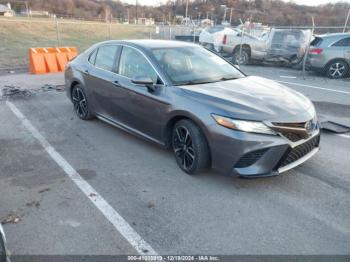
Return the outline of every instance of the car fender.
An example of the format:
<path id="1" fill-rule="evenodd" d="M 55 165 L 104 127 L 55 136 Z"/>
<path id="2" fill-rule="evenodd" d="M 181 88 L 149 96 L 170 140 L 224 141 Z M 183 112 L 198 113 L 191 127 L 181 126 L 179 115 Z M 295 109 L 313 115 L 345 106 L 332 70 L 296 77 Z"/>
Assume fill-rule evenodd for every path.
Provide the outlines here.
<path id="1" fill-rule="evenodd" d="M 162 134 L 166 143 L 170 142 L 165 139 L 169 136 L 169 131 L 170 133 L 172 129 L 168 129 L 176 122 L 176 119 L 185 118 L 189 119 L 195 123 L 201 130 L 204 134 L 208 142 L 209 147 L 210 147 L 209 134 L 207 127 L 204 123 L 199 117 L 188 111 L 184 110 L 175 110 L 173 111 L 167 115 L 165 123 Z"/>

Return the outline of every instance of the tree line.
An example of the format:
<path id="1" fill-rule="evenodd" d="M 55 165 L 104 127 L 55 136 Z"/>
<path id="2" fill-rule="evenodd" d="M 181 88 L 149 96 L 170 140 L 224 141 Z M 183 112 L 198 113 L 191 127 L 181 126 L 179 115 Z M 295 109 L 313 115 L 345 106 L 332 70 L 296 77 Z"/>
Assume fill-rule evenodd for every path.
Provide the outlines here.
<path id="1" fill-rule="evenodd" d="M 317 6 L 310 6 L 298 5 L 292 2 L 285 2 L 277 0 L 188 0 L 188 16 L 194 19 L 201 19 L 208 18 L 213 20 L 217 23 L 221 23 L 224 18 L 228 21 L 230 17 L 233 25 L 239 24 L 240 20 L 247 21 L 261 22 L 270 25 L 290 26 L 311 25 L 311 16 L 314 16 L 316 25 L 321 26 L 338 26 L 344 24 L 350 4 L 344 3 L 329 4 Z M 130 5 L 117 0 L 26 0 L 5 0 L 1 2 L 10 2 L 14 10 L 19 13 L 26 11 L 26 7 L 36 11 L 47 11 L 58 16 L 75 18 L 128 21 L 133 22 L 136 17 L 154 18 L 157 23 L 174 23 L 181 16 L 185 16 L 187 0 L 170 0 L 165 3 L 158 2 L 156 6 Z"/>

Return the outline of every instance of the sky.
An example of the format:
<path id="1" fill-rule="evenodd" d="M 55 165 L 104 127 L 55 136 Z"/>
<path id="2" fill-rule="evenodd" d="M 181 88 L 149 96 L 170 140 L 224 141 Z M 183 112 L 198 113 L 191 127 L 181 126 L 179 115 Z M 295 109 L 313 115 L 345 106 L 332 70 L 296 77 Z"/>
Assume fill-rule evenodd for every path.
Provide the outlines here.
<path id="1" fill-rule="evenodd" d="M 341 2 L 346 2 L 350 3 L 350 0 L 341 0 L 343 1 L 335 0 L 294 0 L 292 1 L 298 4 L 308 5 L 312 6 L 322 4 L 332 3 Z M 159 5 L 159 3 L 163 3 L 167 1 L 165 0 L 138 0 L 138 3 L 144 5 Z M 122 0 L 122 2 L 125 2 L 131 4 L 133 4 L 137 1 L 135 0 Z M 282 0 L 286 2 L 292 2 L 289 0 Z"/>

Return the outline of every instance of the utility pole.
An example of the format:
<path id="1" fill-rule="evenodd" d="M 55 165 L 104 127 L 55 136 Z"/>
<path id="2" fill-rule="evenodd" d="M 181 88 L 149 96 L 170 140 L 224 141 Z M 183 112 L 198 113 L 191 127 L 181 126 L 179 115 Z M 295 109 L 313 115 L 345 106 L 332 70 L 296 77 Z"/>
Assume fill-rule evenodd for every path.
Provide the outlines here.
<path id="1" fill-rule="evenodd" d="M 130 11 L 128 6 L 127 11 L 128 24 L 130 24 Z"/>
<path id="2" fill-rule="evenodd" d="M 186 27 L 188 23 L 188 8 L 189 0 L 186 0 L 186 12 L 185 16 L 186 22 Z"/>
<path id="3" fill-rule="evenodd" d="M 233 8 L 231 8 L 230 15 L 230 19 L 229 22 L 231 26 L 232 24 L 232 20 Z"/>
<path id="4" fill-rule="evenodd" d="M 344 25 L 343 32 L 344 34 L 345 32 L 347 27 L 348 19 L 349 21 L 350 11 L 350 7 L 349 9 L 346 20 Z"/>
<path id="5" fill-rule="evenodd" d="M 223 20 L 225 23 L 226 19 L 226 13 L 228 8 L 225 7 L 224 12 Z"/>
<path id="6" fill-rule="evenodd" d="M 136 6 L 135 4 L 136 12 L 136 19 L 135 23 L 138 24 L 138 0 L 136 0 Z"/>
<path id="7" fill-rule="evenodd" d="M 26 10 L 27 16 L 28 18 L 29 16 L 29 10 L 28 5 L 28 1 L 25 1 Z"/>

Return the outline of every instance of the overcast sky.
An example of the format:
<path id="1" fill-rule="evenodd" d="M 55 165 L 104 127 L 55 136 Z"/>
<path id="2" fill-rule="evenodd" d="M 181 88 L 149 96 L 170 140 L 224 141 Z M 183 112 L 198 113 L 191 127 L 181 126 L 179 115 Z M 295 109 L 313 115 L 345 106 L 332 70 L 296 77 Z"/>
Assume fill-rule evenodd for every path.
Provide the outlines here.
<path id="1" fill-rule="evenodd" d="M 294 0 L 292 1 L 298 4 L 309 5 L 314 5 L 330 3 L 342 2 L 346 2 L 350 3 L 350 0 L 341 0 L 343 1 L 335 0 Z M 159 3 L 163 3 L 167 1 L 165 0 L 138 0 L 138 3 L 144 5 L 159 5 Z M 130 4 L 133 4 L 137 1 L 135 0 L 121 0 Z M 292 2 L 289 0 L 282 0 L 286 2 Z"/>

